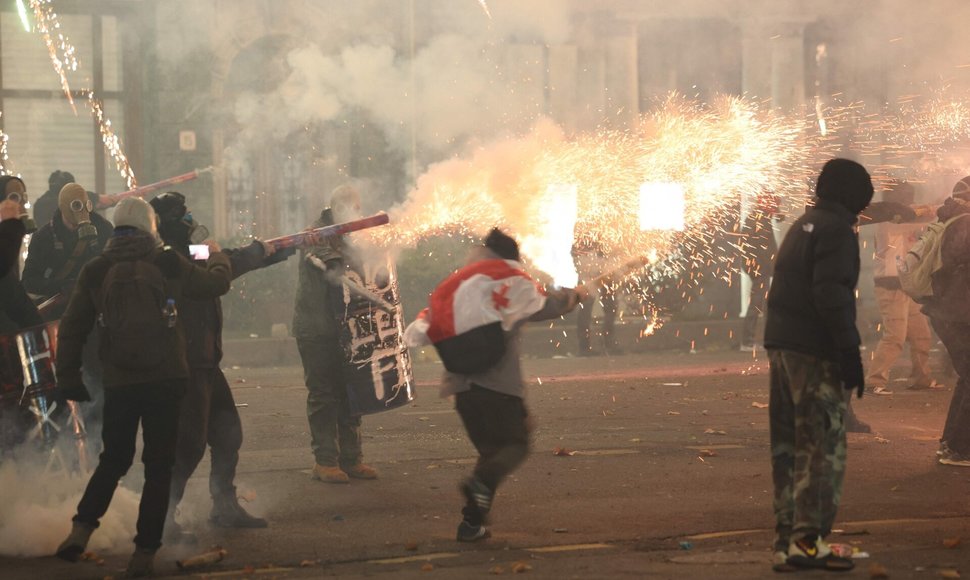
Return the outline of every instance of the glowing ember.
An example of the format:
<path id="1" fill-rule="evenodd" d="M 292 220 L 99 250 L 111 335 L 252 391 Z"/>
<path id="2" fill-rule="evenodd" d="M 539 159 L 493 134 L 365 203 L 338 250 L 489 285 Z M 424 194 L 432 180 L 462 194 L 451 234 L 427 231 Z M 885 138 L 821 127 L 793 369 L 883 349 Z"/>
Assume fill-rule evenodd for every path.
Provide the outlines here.
<path id="1" fill-rule="evenodd" d="M 67 71 L 76 71 L 78 64 L 75 48 L 64 34 L 60 32 L 60 23 L 54 10 L 50 0 L 31 0 L 30 4 L 36 21 L 38 30 L 43 38 L 55 71 L 59 78 L 63 92 L 68 100 L 73 111 L 77 113 L 67 76 Z"/>
<path id="2" fill-rule="evenodd" d="M 489 20 L 493 19 L 491 14 L 486 0 L 478 0 L 478 2 L 486 15 L 489 19 Z"/>

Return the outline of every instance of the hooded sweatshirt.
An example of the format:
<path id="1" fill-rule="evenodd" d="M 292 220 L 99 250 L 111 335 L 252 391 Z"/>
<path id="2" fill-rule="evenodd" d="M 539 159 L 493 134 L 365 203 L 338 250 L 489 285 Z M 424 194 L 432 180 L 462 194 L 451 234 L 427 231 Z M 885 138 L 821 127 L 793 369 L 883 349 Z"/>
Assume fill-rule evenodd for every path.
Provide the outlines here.
<path id="1" fill-rule="evenodd" d="M 60 323 L 57 356 L 57 383 L 68 389 L 82 385 L 82 350 L 86 338 L 95 324 L 99 311 L 98 297 L 109 269 L 117 261 L 144 260 L 153 262 L 162 272 L 166 279 L 166 291 L 179 307 L 184 297 L 202 299 L 215 298 L 227 293 L 230 286 L 231 272 L 228 258 L 223 253 L 213 253 L 204 267 L 195 265 L 186 258 L 169 248 L 160 248 L 155 237 L 148 233 L 130 228 L 118 228 L 101 255 L 83 267 L 73 292 L 67 310 Z M 187 378 L 189 374 L 184 333 L 184 315 L 177 319 L 175 347 L 165 355 L 162 363 L 157 368 L 135 371 L 119 368 L 104 360 L 104 384 L 107 389 L 137 384 Z"/>
<path id="2" fill-rule="evenodd" d="M 873 188 L 868 174 L 860 164 L 843 159 L 833 159 L 827 163 L 819 177 L 816 191 L 820 198 L 791 227 L 778 251 L 772 284 L 769 290 L 764 344 L 767 349 L 790 350 L 837 362 L 844 351 L 859 348 L 861 341 L 856 325 L 856 303 L 855 292 L 860 270 L 858 237 L 854 227 L 859 213 L 867 207 L 873 196 Z"/>

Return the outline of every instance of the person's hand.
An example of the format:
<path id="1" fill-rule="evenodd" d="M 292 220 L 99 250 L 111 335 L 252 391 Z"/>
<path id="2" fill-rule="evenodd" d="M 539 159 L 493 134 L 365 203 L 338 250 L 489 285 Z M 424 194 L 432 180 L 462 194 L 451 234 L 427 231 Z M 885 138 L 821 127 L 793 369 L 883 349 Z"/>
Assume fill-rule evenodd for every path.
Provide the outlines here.
<path id="1" fill-rule="evenodd" d="M 276 251 L 275 246 L 265 241 L 261 240 L 257 240 L 261 245 L 263 249 L 264 253 L 264 258 L 267 258 L 273 255 Z"/>
<path id="2" fill-rule="evenodd" d="M 583 302 L 587 300 L 590 295 L 590 291 L 586 286 L 581 284 L 574 288 L 574 292 L 576 293 L 578 301 Z"/>
<path id="3" fill-rule="evenodd" d="M 90 394 L 83 383 L 75 386 L 68 387 L 59 385 L 55 391 L 55 400 L 68 401 L 86 402 L 91 400 Z"/>
<path id="4" fill-rule="evenodd" d="M 210 239 L 203 242 L 204 245 L 208 246 L 210 254 L 215 253 L 221 252 L 221 246 L 215 241 Z"/>
<path id="5" fill-rule="evenodd" d="M 842 351 L 839 362 L 843 381 L 843 387 L 847 390 L 855 389 L 858 398 L 862 398 L 864 392 L 865 380 L 863 367 L 860 349 L 858 347 Z"/>
<path id="6" fill-rule="evenodd" d="M 20 205 L 18 202 L 7 199 L 0 202 L 0 221 L 10 219 L 15 219 L 20 217 Z"/>

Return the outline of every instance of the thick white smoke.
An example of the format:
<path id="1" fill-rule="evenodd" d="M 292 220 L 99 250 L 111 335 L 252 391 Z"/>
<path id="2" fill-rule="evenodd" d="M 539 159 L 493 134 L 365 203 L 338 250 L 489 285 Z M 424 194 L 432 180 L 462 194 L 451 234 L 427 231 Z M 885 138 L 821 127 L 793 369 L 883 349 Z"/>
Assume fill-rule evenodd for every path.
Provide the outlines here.
<path id="1" fill-rule="evenodd" d="M 71 521 L 87 481 L 88 477 L 70 476 L 63 472 L 49 472 L 44 467 L 28 462 L 7 460 L 0 467 L 0 555 L 24 557 L 51 556 L 71 530 Z M 88 549 L 94 552 L 125 552 L 131 550 L 138 510 L 139 495 L 120 485 L 114 495 L 110 508 L 92 537 Z"/>

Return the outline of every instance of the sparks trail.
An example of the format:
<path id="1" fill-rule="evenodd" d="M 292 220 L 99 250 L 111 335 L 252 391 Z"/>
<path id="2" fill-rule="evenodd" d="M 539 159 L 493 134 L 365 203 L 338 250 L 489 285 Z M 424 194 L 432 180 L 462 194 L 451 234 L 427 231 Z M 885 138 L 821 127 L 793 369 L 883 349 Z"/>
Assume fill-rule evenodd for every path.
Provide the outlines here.
<path id="1" fill-rule="evenodd" d="M 137 180 L 122 147 L 120 139 L 113 131 L 110 119 L 105 116 L 102 102 L 96 98 L 93 91 L 88 91 L 87 96 L 89 107 L 97 122 L 104 147 L 115 161 L 116 168 L 125 180 L 128 188 L 133 190 L 137 185 Z"/>
<path id="2" fill-rule="evenodd" d="M 42 35 L 55 72 L 58 76 L 63 91 L 74 113 L 77 114 L 73 96 L 67 77 L 67 71 L 76 71 L 78 67 L 75 48 L 60 30 L 61 26 L 51 0 L 31 0 L 30 5 L 33 11 L 39 33 Z"/>

